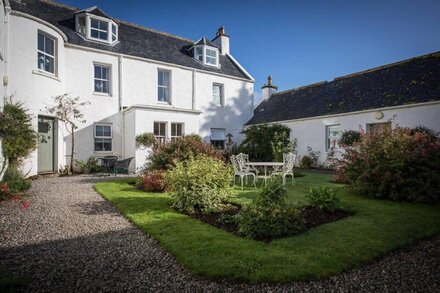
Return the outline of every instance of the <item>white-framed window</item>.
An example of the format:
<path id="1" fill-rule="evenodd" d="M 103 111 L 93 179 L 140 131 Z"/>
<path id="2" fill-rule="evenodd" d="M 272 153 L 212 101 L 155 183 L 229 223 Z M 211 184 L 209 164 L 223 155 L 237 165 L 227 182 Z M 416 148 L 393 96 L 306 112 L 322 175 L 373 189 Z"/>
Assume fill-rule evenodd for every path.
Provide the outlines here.
<path id="1" fill-rule="evenodd" d="M 106 17 L 98 16 L 87 12 L 84 12 L 76 14 L 76 31 L 85 38 L 90 39 L 95 41 L 104 42 L 110 44 L 115 43 L 118 39 L 118 24 L 111 19 Z"/>
<path id="2" fill-rule="evenodd" d="M 107 66 L 98 64 L 94 64 L 94 92 L 97 93 L 103 93 L 110 94 L 110 88 L 111 84 L 110 81 L 111 73 L 110 66 Z"/>
<path id="3" fill-rule="evenodd" d="M 220 128 L 211 128 L 211 133 L 210 140 L 212 145 L 219 149 L 223 149 L 225 148 L 226 134 L 226 129 Z"/>
<path id="4" fill-rule="evenodd" d="M 219 54 L 218 49 L 204 45 L 197 45 L 195 46 L 194 47 L 194 58 L 199 61 L 207 65 L 214 66 L 218 67 L 219 59 Z"/>
<path id="5" fill-rule="evenodd" d="M 218 56 L 217 55 L 217 51 L 213 49 L 206 48 L 206 63 L 212 65 L 217 66 L 217 60 Z"/>
<path id="6" fill-rule="evenodd" d="M 165 122 L 154 122 L 154 134 L 159 144 L 164 144 L 166 141 L 166 131 L 167 123 Z"/>
<path id="7" fill-rule="evenodd" d="M 204 60 L 203 47 L 195 47 L 195 59 L 199 60 L 200 62 L 204 62 Z"/>
<path id="8" fill-rule="evenodd" d="M 94 151 L 97 152 L 111 152 L 112 150 L 112 125 L 104 124 L 95 124 L 94 127 Z"/>
<path id="9" fill-rule="evenodd" d="M 107 41 L 109 32 L 108 33 L 109 24 L 108 22 L 99 20 L 94 18 L 90 18 L 90 34 L 91 38 Z"/>
<path id="10" fill-rule="evenodd" d="M 171 141 L 175 141 L 183 136 L 183 123 L 171 123 Z"/>
<path id="11" fill-rule="evenodd" d="M 339 149 L 339 147 L 338 143 L 341 136 L 341 127 L 338 123 L 337 125 L 330 125 L 326 126 L 326 150 Z"/>
<path id="12" fill-rule="evenodd" d="M 170 103 L 170 85 L 171 73 L 169 70 L 165 70 L 159 69 L 158 72 L 158 100 L 159 102 L 163 102 Z"/>
<path id="13" fill-rule="evenodd" d="M 224 104 L 224 99 L 223 92 L 224 92 L 222 84 L 214 83 L 213 82 L 212 91 L 212 99 L 213 103 L 217 106 L 223 106 Z"/>
<path id="14" fill-rule="evenodd" d="M 37 60 L 37 65 L 39 69 L 52 74 L 55 74 L 56 70 L 56 40 L 52 37 L 45 33 L 38 31 L 38 37 Z"/>

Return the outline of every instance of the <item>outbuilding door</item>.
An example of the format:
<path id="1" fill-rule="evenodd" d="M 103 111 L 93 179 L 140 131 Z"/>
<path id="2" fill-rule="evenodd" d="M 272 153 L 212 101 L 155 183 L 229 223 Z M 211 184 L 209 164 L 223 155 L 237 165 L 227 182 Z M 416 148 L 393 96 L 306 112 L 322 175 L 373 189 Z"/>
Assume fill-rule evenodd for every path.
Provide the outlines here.
<path id="1" fill-rule="evenodd" d="M 55 145 L 54 128 L 55 124 L 53 118 L 39 116 L 38 119 L 38 173 L 50 173 L 54 172 L 55 160 Z"/>

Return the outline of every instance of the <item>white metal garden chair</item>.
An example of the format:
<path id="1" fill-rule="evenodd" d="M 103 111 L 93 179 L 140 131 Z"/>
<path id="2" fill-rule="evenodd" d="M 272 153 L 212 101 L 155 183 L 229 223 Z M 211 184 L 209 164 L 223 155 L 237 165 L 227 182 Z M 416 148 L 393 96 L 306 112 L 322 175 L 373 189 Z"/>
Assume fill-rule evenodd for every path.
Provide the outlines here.
<path id="1" fill-rule="evenodd" d="M 247 165 L 249 162 L 249 156 L 248 154 L 240 153 L 239 154 L 235 156 L 237 160 L 243 164 L 244 163 L 247 168 L 248 171 L 255 172 L 256 176 L 258 176 L 258 172 L 257 168 Z"/>
<path id="2" fill-rule="evenodd" d="M 234 184 L 235 182 L 235 177 L 239 175 L 241 183 L 241 188 L 243 191 L 243 187 L 244 179 L 248 176 L 252 176 L 253 178 L 253 184 L 256 189 L 256 175 L 248 169 L 245 163 L 241 163 L 237 160 L 236 156 L 232 155 L 230 158 L 234 171 Z"/>
<path id="3" fill-rule="evenodd" d="M 283 185 L 287 184 L 286 183 L 286 178 L 289 174 L 292 178 L 292 183 L 294 183 L 295 182 L 294 173 L 293 169 L 296 157 L 295 153 L 290 152 L 286 154 L 283 154 L 283 166 L 279 169 L 271 173 L 271 176 L 279 175 L 283 177 Z"/>

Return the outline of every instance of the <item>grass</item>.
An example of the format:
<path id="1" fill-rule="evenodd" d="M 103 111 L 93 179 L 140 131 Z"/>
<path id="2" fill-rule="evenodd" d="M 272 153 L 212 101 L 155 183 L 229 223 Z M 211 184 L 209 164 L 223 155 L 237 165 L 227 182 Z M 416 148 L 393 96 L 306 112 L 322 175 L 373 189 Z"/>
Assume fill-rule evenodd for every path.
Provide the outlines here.
<path id="1" fill-rule="evenodd" d="M 440 207 L 369 199 L 353 194 L 341 189 L 339 194 L 343 208 L 356 212 L 353 216 L 311 229 L 302 234 L 273 241 L 267 244 L 261 242 L 238 237 L 177 212 L 170 207 L 172 200 L 168 194 L 146 193 L 138 190 L 126 180 L 111 182 L 101 182 L 96 185 L 96 190 L 112 203 L 129 219 L 144 231 L 159 241 L 162 246 L 174 255 L 187 268 L 193 273 L 209 277 L 251 282 L 281 282 L 316 279 L 336 274 L 364 263 L 368 263 L 390 251 L 407 245 L 414 241 L 440 232 Z M 330 182 L 330 175 L 306 173 L 304 177 L 297 178 L 297 184 L 288 187 L 289 199 L 292 203 L 305 204 L 305 196 L 311 186 L 341 186 Z M 258 192 L 250 188 L 243 191 L 237 189 L 235 201 L 241 203 L 250 203 Z"/>

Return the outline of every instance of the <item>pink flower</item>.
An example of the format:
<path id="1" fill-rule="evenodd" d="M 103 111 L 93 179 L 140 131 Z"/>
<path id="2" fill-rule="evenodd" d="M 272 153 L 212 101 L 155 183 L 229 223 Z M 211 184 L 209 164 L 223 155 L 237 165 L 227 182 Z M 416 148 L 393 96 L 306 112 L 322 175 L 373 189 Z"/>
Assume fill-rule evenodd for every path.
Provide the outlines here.
<path id="1" fill-rule="evenodd" d="M 20 207 L 21 209 L 25 209 L 29 208 L 30 204 L 29 201 L 24 201 L 20 203 Z"/>

